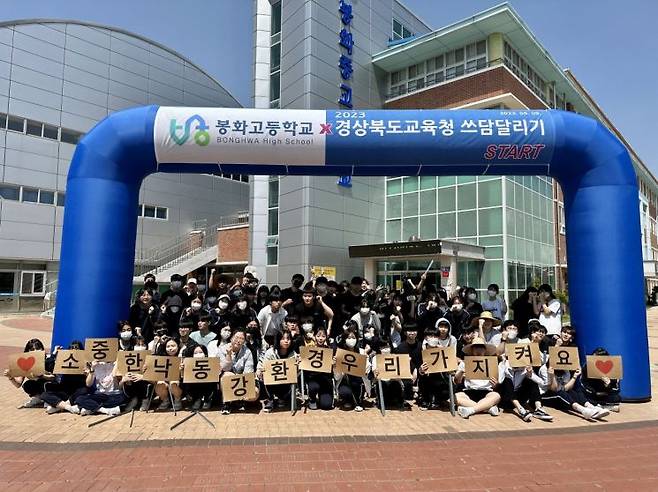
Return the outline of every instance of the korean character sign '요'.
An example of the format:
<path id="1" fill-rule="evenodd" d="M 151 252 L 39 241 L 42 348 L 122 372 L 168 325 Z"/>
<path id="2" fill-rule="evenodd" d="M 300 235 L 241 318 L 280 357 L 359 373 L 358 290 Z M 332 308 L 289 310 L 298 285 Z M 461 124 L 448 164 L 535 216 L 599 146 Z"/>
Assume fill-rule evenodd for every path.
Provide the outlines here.
<path id="1" fill-rule="evenodd" d="M 249 401 L 256 399 L 256 388 L 255 373 L 247 373 L 245 374 L 224 375 L 221 379 L 221 384 L 222 398 L 224 402 L 232 401 L 245 400 Z"/>
<path id="2" fill-rule="evenodd" d="M 458 361 L 456 355 L 456 349 L 453 345 L 449 347 L 440 347 L 428 348 L 422 351 L 422 360 L 429 366 L 427 374 L 456 371 L 458 367 Z"/>
<path id="3" fill-rule="evenodd" d="M 54 374 L 71 375 L 79 375 L 84 374 L 86 361 L 87 362 L 89 353 L 85 350 L 58 350 L 56 358 L 55 367 L 53 371 Z"/>
<path id="4" fill-rule="evenodd" d="M 30 351 L 9 355 L 8 362 L 9 376 L 16 377 L 33 377 L 37 378 L 45 373 L 45 351 Z"/>
<path id="5" fill-rule="evenodd" d="M 144 367 L 144 380 L 154 382 L 165 381 L 163 382 L 179 381 L 180 377 L 180 358 L 172 356 L 162 356 L 148 355 Z"/>
<path id="6" fill-rule="evenodd" d="M 558 370 L 567 370 L 571 371 L 580 369 L 580 362 L 578 348 L 574 347 L 550 346 L 549 349 L 549 363 L 552 368 Z"/>
<path id="7" fill-rule="evenodd" d="M 362 377 L 366 375 L 367 356 L 362 354 L 341 349 L 337 349 L 335 356 L 336 358 L 336 371 L 339 372 Z"/>
<path id="8" fill-rule="evenodd" d="M 149 351 L 121 351 L 117 353 L 116 368 L 115 372 L 117 376 L 122 376 L 129 372 L 134 373 L 141 373 L 144 367 L 146 361 L 146 357 L 152 353 Z"/>
<path id="9" fill-rule="evenodd" d="M 118 349 L 118 338 L 87 338 L 85 342 L 85 350 L 88 352 L 90 361 L 105 362 L 115 362 L 117 357 Z"/>
<path id="10" fill-rule="evenodd" d="M 299 367 L 301 370 L 325 373 L 332 373 L 333 357 L 333 351 L 329 348 L 301 346 L 300 349 L 301 358 Z"/>
<path id="11" fill-rule="evenodd" d="M 183 383 L 216 383 L 219 379 L 221 371 L 219 358 L 215 357 L 203 357 L 199 358 L 189 357 L 183 360 L 184 371 L 183 372 Z"/>
<path id="12" fill-rule="evenodd" d="M 510 367 L 514 368 L 518 368 L 530 366 L 537 367 L 542 365 L 542 358 L 538 343 L 517 343 L 515 344 L 505 344 L 505 351 Z"/>
<path id="13" fill-rule="evenodd" d="M 411 379 L 412 377 L 410 370 L 410 358 L 408 354 L 378 354 L 375 358 L 375 363 L 378 375 L 378 379 L 383 380 L 388 380 Z"/>
<path id="14" fill-rule="evenodd" d="M 285 359 L 266 360 L 264 363 L 263 374 L 263 380 L 266 385 L 291 384 L 297 384 L 297 367 L 294 358 L 287 358 Z"/>

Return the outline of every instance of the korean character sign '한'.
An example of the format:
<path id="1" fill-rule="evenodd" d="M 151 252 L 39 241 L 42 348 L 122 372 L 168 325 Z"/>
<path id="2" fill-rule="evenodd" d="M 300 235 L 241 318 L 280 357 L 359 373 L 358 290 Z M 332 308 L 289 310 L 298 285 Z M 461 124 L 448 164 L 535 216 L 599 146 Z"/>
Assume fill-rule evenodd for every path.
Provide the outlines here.
<path id="1" fill-rule="evenodd" d="M 549 348 L 549 359 L 551 367 L 557 370 L 568 370 L 572 371 L 580 368 L 580 362 L 578 348 L 576 347 L 569 347 L 553 346 Z"/>
<path id="2" fill-rule="evenodd" d="M 410 370 L 410 358 L 408 354 L 378 354 L 375 358 L 375 363 L 378 374 L 378 379 L 383 380 L 411 379 L 412 377 Z"/>
<path id="3" fill-rule="evenodd" d="M 122 376 L 129 372 L 136 373 L 141 373 L 145 363 L 147 355 L 151 355 L 151 351 L 120 351 L 117 355 L 115 372 L 117 376 Z"/>
<path id="4" fill-rule="evenodd" d="M 13 377 L 39 377 L 45 373 L 45 351 L 30 351 L 9 355 L 8 362 L 9 375 Z"/>
<path id="5" fill-rule="evenodd" d="M 493 378 L 498 378 L 498 358 L 495 356 L 464 356 L 465 370 L 465 378 L 471 380 L 487 380 Z"/>
<path id="6" fill-rule="evenodd" d="M 143 378 L 147 381 L 154 382 L 163 381 L 167 382 L 174 381 L 179 381 L 180 377 L 180 360 L 178 357 L 170 356 L 162 356 L 148 355 L 144 367 L 144 373 Z"/>
<path id="7" fill-rule="evenodd" d="M 618 380 L 622 379 L 622 356 L 602 356 L 586 355 L 587 365 L 587 378 L 600 379 L 606 378 Z"/>
<path id="8" fill-rule="evenodd" d="M 263 374 L 263 380 L 266 385 L 291 384 L 297 384 L 297 367 L 294 358 L 287 358 L 285 359 L 266 360 L 264 363 Z"/>
<path id="9" fill-rule="evenodd" d="M 87 338 L 85 342 L 85 349 L 89 355 L 88 357 L 90 361 L 105 362 L 115 362 L 117 357 L 118 349 L 118 338 Z"/>
<path id="10" fill-rule="evenodd" d="M 221 371 L 219 359 L 216 357 L 202 357 L 198 358 L 192 357 L 188 357 L 183 360 L 184 371 L 183 372 L 183 383 L 216 383 L 219 379 Z"/>
<path id="11" fill-rule="evenodd" d="M 456 349 L 453 345 L 449 347 L 440 347 L 428 348 L 422 351 L 422 360 L 429 366 L 427 374 L 457 371 L 458 363 L 456 355 Z"/>
<path id="12" fill-rule="evenodd" d="M 58 350 L 56 358 L 55 367 L 53 371 L 54 374 L 73 375 L 77 375 L 84 374 L 85 367 L 88 357 L 88 352 L 84 350 Z"/>
<path id="13" fill-rule="evenodd" d="M 224 402 L 242 400 L 256 400 L 256 388 L 255 373 L 247 373 L 245 374 L 224 375 L 221 379 L 221 384 L 222 398 Z"/>
<path id="14" fill-rule="evenodd" d="M 335 356 L 336 358 L 336 370 L 339 372 L 362 377 L 366 375 L 367 356 L 362 354 L 341 349 L 337 349 Z"/>
<path id="15" fill-rule="evenodd" d="M 332 373 L 333 355 L 333 351 L 329 348 L 301 346 L 300 351 L 301 359 L 299 367 L 301 370 L 325 373 Z"/>
<path id="16" fill-rule="evenodd" d="M 505 344 L 505 351 L 510 367 L 514 368 L 518 368 L 530 366 L 537 367 L 543 365 L 538 343 L 518 343 L 516 344 Z"/>

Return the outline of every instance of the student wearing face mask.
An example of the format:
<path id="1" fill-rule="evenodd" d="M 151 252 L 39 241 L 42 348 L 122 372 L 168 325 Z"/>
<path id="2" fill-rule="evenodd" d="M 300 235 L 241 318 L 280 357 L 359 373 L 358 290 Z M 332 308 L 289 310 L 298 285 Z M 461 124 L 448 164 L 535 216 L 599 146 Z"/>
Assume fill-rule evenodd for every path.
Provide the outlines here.
<path id="1" fill-rule="evenodd" d="M 381 339 L 379 330 L 373 324 L 367 324 L 363 330 L 363 338 L 359 342 L 358 346 L 361 351 L 372 358 L 379 352 L 384 340 Z"/>
<path id="2" fill-rule="evenodd" d="M 478 298 L 476 290 L 472 287 L 466 287 L 463 292 L 464 298 L 464 310 L 468 312 L 471 317 L 472 318 L 480 316 L 483 310 L 482 305 L 478 302 Z"/>
<path id="3" fill-rule="evenodd" d="M 397 341 L 398 335 L 401 341 L 402 326 L 404 325 L 406 319 L 403 313 L 403 298 L 399 293 L 395 292 L 390 295 L 389 299 L 389 303 L 383 311 L 380 320 L 381 325 L 380 330 L 382 337 L 393 341 L 393 348 L 395 349 L 400 343 Z"/>
<path id="4" fill-rule="evenodd" d="M 250 319 L 257 318 L 257 314 L 255 310 L 249 306 L 247 298 L 245 294 L 240 294 L 237 298 L 235 305 L 231 311 L 231 317 L 230 322 L 231 326 L 235 326 L 246 327 Z"/>
<path id="5" fill-rule="evenodd" d="M 219 336 L 213 340 L 208 343 L 207 348 L 209 357 L 217 357 L 219 352 L 219 347 L 228 343 L 229 343 L 233 332 L 231 326 L 226 322 L 219 330 Z"/>
<path id="6" fill-rule="evenodd" d="M 210 331 L 210 326 L 211 318 L 208 314 L 204 314 L 199 318 L 198 325 L 198 330 L 190 333 L 190 338 L 195 342 L 200 345 L 207 347 L 209 343 L 217 337 L 217 334 Z"/>
<path id="7" fill-rule="evenodd" d="M 189 396 L 193 402 L 191 408 L 192 411 L 197 411 L 201 409 L 206 410 L 210 409 L 212 404 L 212 400 L 217 391 L 217 383 L 212 382 L 206 383 L 182 383 L 182 391 Z M 208 357 L 208 351 L 206 347 L 202 345 L 196 345 L 183 348 L 181 355 L 182 358 L 201 358 Z M 184 361 L 184 363 L 189 363 L 189 361 Z"/>
<path id="8" fill-rule="evenodd" d="M 133 349 L 134 342 L 134 338 L 135 334 L 133 329 L 128 320 L 120 320 L 117 324 L 118 337 L 119 337 L 118 349 L 124 351 L 129 351 Z"/>
<path id="9" fill-rule="evenodd" d="M 378 331 L 381 330 L 381 324 L 378 317 L 367 300 L 363 299 L 360 304 L 359 311 L 351 317 L 351 320 L 356 322 L 358 328 L 359 338 L 363 337 L 364 331 L 364 327 L 368 325 L 373 325 Z"/>
<path id="10" fill-rule="evenodd" d="M 481 302 L 482 310 L 491 312 L 493 316 L 501 320 L 505 319 L 507 312 L 507 306 L 503 297 L 499 295 L 499 286 L 496 284 L 490 284 L 487 289 L 487 298 Z"/>
<path id="11" fill-rule="evenodd" d="M 300 343 L 294 347 L 295 351 L 298 352 L 301 346 L 316 346 L 314 333 L 315 329 L 314 322 L 313 318 L 308 318 L 302 319 L 301 328 L 302 326 L 301 333 L 303 337 Z"/>
<path id="12" fill-rule="evenodd" d="M 183 296 L 176 294 L 166 298 L 161 306 L 162 315 L 160 319 L 165 322 L 169 331 L 168 335 L 173 337 L 177 333 L 178 327 L 185 308 L 183 304 Z M 182 293 L 185 297 L 186 294 Z"/>
<path id="13" fill-rule="evenodd" d="M 456 346 L 457 342 L 456 338 L 450 334 L 451 328 L 449 321 L 444 318 L 440 318 L 434 327 L 429 327 L 425 332 L 424 341 L 418 349 L 419 354 L 415 357 L 421 359 L 421 363 L 418 369 L 419 406 L 422 410 L 433 409 L 438 409 L 448 401 L 450 397 L 449 390 L 449 373 L 440 373 L 428 374 L 429 366 L 422 362 L 422 351 L 429 348 Z"/>
<path id="14" fill-rule="evenodd" d="M 450 310 L 446 312 L 443 317 L 450 322 L 452 329 L 452 334 L 458 338 L 461 334 L 470 324 L 471 316 L 464 308 L 462 299 L 457 295 L 452 298 L 450 304 Z"/>
<path id="15" fill-rule="evenodd" d="M 211 330 L 215 332 L 219 332 L 219 327 L 227 323 L 231 323 L 230 300 L 229 295 L 225 294 L 221 294 L 218 298 L 216 307 L 210 312 L 212 319 L 211 326 Z"/>
<path id="16" fill-rule="evenodd" d="M 149 342 L 153 337 L 153 323 L 159 319 L 161 312 L 158 306 L 155 302 L 150 290 L 146 289 L 139 289 L 135 295 L 135 300 L 131 307 L 129 312 L 128 323 L 135 328 L 136 333 L 145 337 Z"/>
<path id="17" fill-rule="evenodd" d="M 172 297 L 177 297 L 181 299 L 180 305 L 184 308 L 189 307 L 191 300 L 187 293 L 184 289 L 184 277 L 178 274 L 173 274 L 170 278 L 170 288 L 164 292 L 161 296 L 161 305 L 167 304 L 167 301 Z"/>
<path id="18" fill-rule="evenodd" d="M 153 300 L 154 304 L 159 305 L 161 301 L 161 296 L 159 290 L 159 286 L 157 282 L 156 283 L 156 278 L 154 274 L 149 273 L 144 276 L 144 290 L 148 290 Z"/>
<path id="19" fill-rule="evenodd" d="M 209 314 L 203 308 L 203 301 L 200 295 L 191 299 L 191 303 L 189 307 L 183 309 L 183 312 L 181 316 L 181 320 L 190 320 L 196 328 L 197 324 L 198 326 L 199 318 L 205 314 Z"/>
<path id="20" fill-rule="evenodd" d="M 424 300 L 418 305 L 417 312 L 417 322 L 421 332 L 422 333 L 424 329 L 430 326 L 434 326 L 439 318 L 442 318 L 447 309 L 440 307 L 438 294 L 435 292 L 428 292 L 426 295 Z"/>
<path id="21" fill-rule="evenodd" d="M 334 402 L 333 377 L 332 373 L 323 373 L 312 371 L 304 371 L 305 379 L 308 391 L 308 409 L 315 410 L 319 408 L 323 410 L 332 410 Z M 315 333 L 314 338 L 315 346 L 325 348 L 329 348 L 327 342 L 327 330 L 323 327 L 318 327 Z"/>
<path id="22" fill-rule="evenodd" d="M 292 312 L 301 319 L 311 317 L 313 325 L 320 326 L 320 325 L 330 327 L 334 316 L 333 311 L 324 302 L 322 297 L 317 295 L 317 292 L 310 282 L 304 286 L 302 293 L 302 302 L 295 305 Z"/>
<path id="23" fill-rule="evenodd" d="M 265 361 L 270 360 L 292 358 L 296 361 L 298 357 L 293 347 L 293 335 L 287 329 L 282 332 L 277 334 L 275 338 L 274 345 L 268 348 L 259 362 L 256 373 L 258 378 L 262 382 Z M 272 411 L 276 403 L 279 408 L 289 406 L 293 397 L 291 385 L 284 384 L 268 386 L 262 383 L 263 392 L 266 396 L 263 409 L 267 413 Z"/>
<path id="24" fill-rule="evenodd" d="M 218 355 L 220 362 L 220 367 L 222 371 L 220 378 L 230 376 L 237 374 L 245 374 L 255 372 L 254 360 L 250 351 L 246 346 L 246 339 L 244 329 L 237 327 L 228 344 L 220 345 Z M 232 411 L 233 403 L 223 402 L 222 407 L 222 414 L 227 415 Z M 258 400 L 259 388 L 257 384 L 256 391 L 256 398 L 254 401 Z"/>
<path id="25" fill-rule="evenodd" d="M 335 383 L 341 404 L 345 410 L 353 409 L 358 412 L 363 411 L 363 401 L 366 391 L 370 392 L 371 384 L 369 379 L 370 367 L 370 360 L 368 357 L 366 367 L 366 376 L 362 377 L 355 376 L 335 370 L 334 373 Z M 351 325 L 345 331 L 338 345 L 339 348 L 352 352 L 361 353 L 358 347 L 359 338 L 357 329 Z M 334 357 L 334 366 L 336 362 Z"/>

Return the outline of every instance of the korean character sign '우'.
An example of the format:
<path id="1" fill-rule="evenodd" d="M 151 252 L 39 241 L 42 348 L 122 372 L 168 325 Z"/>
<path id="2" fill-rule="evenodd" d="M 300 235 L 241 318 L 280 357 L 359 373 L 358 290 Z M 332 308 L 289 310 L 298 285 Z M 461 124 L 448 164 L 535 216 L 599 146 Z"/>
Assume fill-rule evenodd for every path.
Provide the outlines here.
<path id="1" fill-rule="evenodd" d="M 378 379 L 385 380 L 412 379 L 412 376 L 410 370 L 410 358 L 408 354 L 378 354 L 375 358 L 375 362 L 378 373 Z"/>
<path id="2" fill-rule="evenodd" d="M 144 367 L 144 380 L 154 382 L 163 381 L 167 382 L 174 381 L 179 381 L 180 377 L 180 361 L 179 357 L 169 356 L 160 356 L 148 355 Z"/>
<path id="3" fill-rule="evenodd" d="M 263 374 L 263 380 L 266 385 L 291 384 L 297 384 L 297 367 L 294 358 L 287 358 L 285 359 L 266 360 L 264 363 Z"/>
<path id="4" fill-rule="evenodd" d="M 85 367 L 88 357 L 88 352 L 84 350 L 58 350 L 56 358 L 55 367 L 53 373 L 55 374 L 70 375 L 77 375 L 84 374 Z"/>
<path id="5" fill-rule="evenodd" d="M 487 380 L 493 378 L 498 378 L 498 360 L 497 356 L 464 356 L 465 370 L 465 378 L 471 380 Z"/>
<path id="6" fill-rule="evenodd" d="M 301 359 L 299 367 L 301 370 L 325 373 L 332 373 L 333 355 L 333 351 L 329 348 L 301 346 L 300 351 Z"/>
<path id="7" fill-rule="evenodd" d="M 427 373 L 430 374 L 435 373 L 456 371 L 458 367 L 458 363 L 456 355 L 456 348 L 453 346 L 449 347 L 442 347 L 428 348 L 422 351 L 422 359 L 429 367 Z"/>
<path id="8" fill-rule="evenodd" d="M 550 346 L 549 349 L 549 363 L 552 368 L 558 370 L 567 370 L 572 371 L 580 368 L 580 362 L 578 348 L 574 347 Z"/>
<path id="9" fill-rule="evenodd" d="M 89 361 L 106 362 L 115 362 L 117 357 L 118 349 L 118 338 L 87 338 L 85 342 L 85 349 L 89 354 Z"/>
<path id="10" fill-rule="evenodd" d="M 510 367 L 514 368 L 518 368 L 530 366 L 537 367 L 543 365 L 538 343 L 517 343 L 515 344 L 505 344 L 505 351 Z"/>
<path id="11" fill-rule="evenodd" d="M 45 351 L 30 351 L 9 355 L 8 362 L 9 375 L 13 377 L 39 377 L 45 373 Z"/>
<path id="12" fill-rule="evenodd" d="M 364 377 L 366 374 L 367 356 L 362 354 L 341 349 L 337 349 L 335 356 L 336 358 L 336 371 L 356 376 Z"/>
<path id="13" fill-rule="evenodd" d="M 151 351 L 121 351 L 117 353 L 116 367 L 115 372 L 117 376 L 122 376 L 129 372 L 136 373 L 141 373 L 144 367 L 147 355 L 151 355 Z"/>
<path id="14" fill-rule="evenodd" d="M 224 375 L 221 379 L 221 384 L 222 398 L 224 402 L 243 400 L 256 400 L 256 388 L 255 373 L 247 373 L 245 374 Z"/>
<path id="15" fill-rule="evenodd" d="M 199 358 L 189 357 L 183 360 L 184 369 L 183 374 L 183 383 L 216 383 L 219 379 L 221 371 L 219 359 L 216 357 L 203 357 Z"/>
<path id="16" fill-rule="evenodd" d="M 587 355 L 587 377 L 597 379 L 601 379 L 606 378 L 618 380 L 622 379 L 622 356 L 599 356 Z"/>

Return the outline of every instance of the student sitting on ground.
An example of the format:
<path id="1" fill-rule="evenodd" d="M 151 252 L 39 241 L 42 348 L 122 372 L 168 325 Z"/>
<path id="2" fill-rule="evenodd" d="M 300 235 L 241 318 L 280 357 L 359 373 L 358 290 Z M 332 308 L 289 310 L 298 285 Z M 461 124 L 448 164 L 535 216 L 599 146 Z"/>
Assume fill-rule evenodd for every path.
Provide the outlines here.
<path id="1" fill-rule="evenodd" d="M 31 408 L 43 406 L 43 402 L 39 396 L 45 391 L 45 383 L 55 380 L 55 376 L 51 373 L 54 367 L 56 356 L 56 349 L 55 352 L 45 358 L 45 367 L 46 373 L 38 377 L 14 377 L 9 375 L 9 369 L 4 370 L 4 374 L 14 386 L 23 390 L 30 398 L 18 407 L 19 409 L 24 408 Z M 40 340 L 35 338 L 28 341 L 25 346 L 24 351 L 26 353 L 32 351 L 45 351 L 44 345 Z"/>
<path id="2" fill-rule="evenodd" d="M 171 406 L 171 400 L 172 396 L 174 400 L 173 405 L 174 410 L 178 411 L 182 409 L 182 390 L 180 385 L 180 381 L 172 381 L 168 382 L 162 381 L 158 381 L 155 385 L 155 392 L 160 400 L 160 404 L 156 409 L 161 411 L 168 410 Z M 180 352 L 180 347 L 177 341 L 172 338 L 167 338 L 165 342 L 159 344 L 158 349 L 154 355 L 163 356 L 177 357 Z"/>
<path id="3" fill-rule="evenodd" d="M 565 412 L 573 411 L 587 420 L 597 420 L 606 417 L 610 412 L 606 409 L 588 402 L 577 379 L 581 376 L 581 370 L 572 371 L 554 370 L 550 365 L 549 359 L 547 370 L 545 374 L 545 384 L 546 390 L 542 395 L 542 402 L 547 405 Z"/>
<path id="4" fill-rule="evenodd" d="M 45 383 L 45 391 L 40 395 L 40 399 L 47 404 L 45 413 L 52 414 L 63 411 L 67 411 L 71 413 L 79 413 L 79 408 L 75 407 L 73 403 L 77 397 L 88 392 L 88 389 L 85 383 L 86 379 L 85 375 L 58 375 L 55 381 Z M 69 346 L 69 350 L 84 350 L 84 344 L 79 341 L 73 341 Z"/>
<path id="5" fill-rule="evenodd" d="M 458 406 L 458 412 L 461 417 L 467 419 L 474 414 L 487 412 L 493 416 L 497 416 L 501 413 L 497 405 L 501 401 L 501 396 L 496 390 L 502 378 L 502 374 L 498 373 L 498 377 L 482 380 L 469 379 L 465 378 L 465 364 L 462 360 L 454 377 L 455 382 L 459 385 L 463 384 L 463 390 L 456 393 L 456 399 Z M 496 347 L 486 343 L 484 339 L 480 338 L 475 338 L 471 344 L 464 347 L 463 351 L 466 356 L 489 356 L 496 355 Z"/>
<path id="6" fill-rule="evenodd" d="M 86 386 L 90 388 L 90 392 L 79 396 L 75 400 L 75 406 L 79 409 L 79 413 L 83 416 L 98 413 L 114 416 L 121 414 L 120 407 L 127 399 L 122 387 L 129 380 L 125 376 L 120 379 L 115 374 L 115 362 L 102 362 L 94 361 L 86 363 L 85 371 L 86 377 Z M 76 408 L 73 413 L 77 413 Z"/>
<path id="7" fill-rule="evenodd" d="M 427 363 L 422 362 L 422 351 L 441 346 L 445 347 L 450 346 L 456 346 L 456 338 L 450 334 L 450 323 L 444 318 L 440 318 L 433 327 L 429 327 L 424 331 L 425 338 L 421 345 L 416 349 L 420 355 L 421 364 L 418 368 L 418 405 L 421 410 L 434 409 L 438 409 L 450 399 L 449 381 L 448 377 L 453 377 L 448 373 L 440 373 L 428 374 L 429 367 Z"/>
<path id="8" fill-rule="evenodd" d="M 285 329 L 281 332 L 277 332 L 275 336 L 274 345 L 267 349 L 263 357 L 258 363 L 257 376 L 262 382 L 265 361 L 272 360 L 290 358 L 297 359 L 297 354 L 293 348 L 293 336 L 289 330 Z M 274 409 L 275 400 L 281 409 L 291 403 L 291 398 L 296 397 L 292 392 L 291 385 L 286 384 L 272 385 L 266 385 L 262 384 L 266 398 L 264 405 L 264 411 L 268 413 Z"/>
<path id="9" fill-rule="evenodd" d="M 620 393 L 619 381 L 605 377 L 600 379 L 588 378 L 586 364 L 582 369 L 582 374 L 581 381 L 584 394 L 588 401 L 596 405 L 600 405 L 608 410 L 619 413 L 621 400 Z M 600 356 L 610 356 L 606 349 L 599 347 L 593 351 L 591 355 Z"/>
<path id="10" fill-rule="evenodd" d="M 304 371 L 305 379 L 308 390 L 308 409 L 315 410 L 319 408 L 323 410 L 329 410 L 333 408 L 334 398 L 333 377 L 331 373 L 323 373 L 312 371 Z M 315 334 L 315 347 L 328 348 L 327 340 L 327 330 L 323 327 L 318 327 Z"/>

